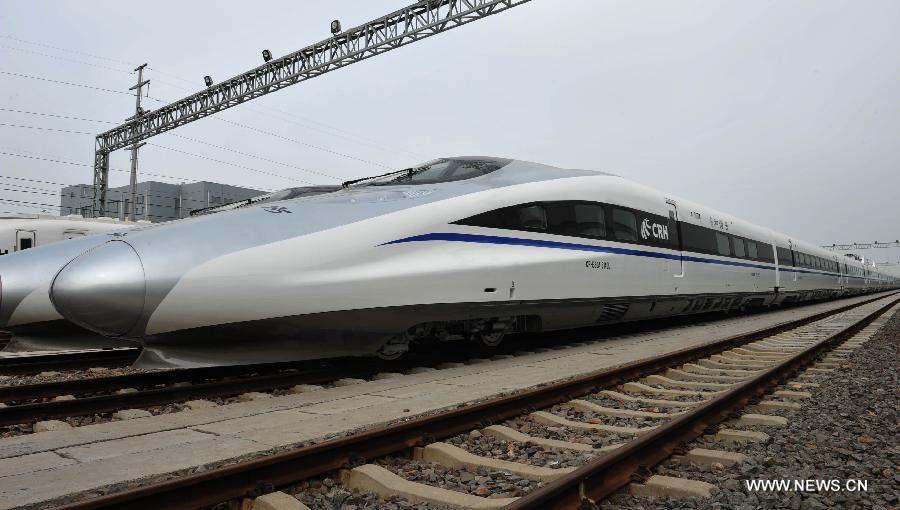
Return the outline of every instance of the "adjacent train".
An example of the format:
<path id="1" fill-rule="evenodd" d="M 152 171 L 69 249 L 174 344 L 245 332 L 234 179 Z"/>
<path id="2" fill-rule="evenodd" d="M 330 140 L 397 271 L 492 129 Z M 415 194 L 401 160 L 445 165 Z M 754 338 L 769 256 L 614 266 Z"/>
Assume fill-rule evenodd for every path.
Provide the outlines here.
<path id="1" fill-rule="evenodd" d="M 149 222 L 144 221 L 132 222 L 109 218 L 84 218 L 79 215 L 62 216 L 18 214 L 0 217 L 0 255 L 5 255 L 61 241 L 78 238 L 94 234 L 128 229 Z"/>
<path id="2" fill-rule="evenodd" d="M 19 214 L 0 217 L 0 269 L 0 286 L 7 286 L 6 302 L 0 301 L 0 327 L 11 330 L 13 335 L 3 350 L 67 349 L 73 347 L 111 347 L 131 343 L 103 337 L 63 321 L 49 302 L 49 285 L 59 268 L 89 247 L 104 242 L 106 238 L 97 239 L 97 234 L 122 231 L 150 223 L 145 221 L 132 222 L 109 218 L 84 218 L 79 215 L 63 216 Z M 46 250 L 56 253 L 55 261 L 48 266 L 45 258 L 42 263 L 40 254 Z"/>
<path id="3" fill-rule="evenodd" d="M 123 233 L 73 259 L 56 274 L 49 293 L 56 310 L 66 319 L 105 336 L 136 340 L 144 345 L 143 366 L 238 364 L 340 356 L 377 356 L 391 360 L 417 344 L 470 338 L 493 346 L 510 334 L 582 327 L 686 314 L 816 300 L 899 287 L 897 276 L 709 208 L 603 172 L 563 169 L 530 162 L 490 157 L 461 157 L 440 159 L 392 174 L 349 182 L 338 190 L 256 205 Z"/>
<path id="4" fill-rule="evenodd" d="M 136 346 L 134 342 L 127 339 L 104 337 L 65 320 L 54 308 L 49 297 L 50 284 L 58 271 L 75 257 L 110 240 L 117 239 L 117 232 L 135 228 L 150 228 L 152 224 L 146 221 L 131 222 L 104 218 L 92 219 L 74 215 L 59 217 L 43 215 L 17 215 L 0 218 L 0 238 L 15 243 L 10 254 L 0 258 L 0 285 L 2 292 L 0 299 L 0 327 L 12 332 L 12 337 L 3 350 L 10 351 L 50 350 Z M 311 195 L 333 191 L 341 187 L 314 186 L 287 189 L 247 200 L 201 210 L 196 214 L 210 214 L 225 210 L 231 210 L 250 205 Z"/>

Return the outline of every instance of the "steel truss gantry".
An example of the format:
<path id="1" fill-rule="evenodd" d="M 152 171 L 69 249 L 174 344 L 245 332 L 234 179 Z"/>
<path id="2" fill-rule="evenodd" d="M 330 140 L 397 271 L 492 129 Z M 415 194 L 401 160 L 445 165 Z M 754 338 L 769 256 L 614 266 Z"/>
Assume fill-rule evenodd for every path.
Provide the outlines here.
<path id="1" fill-rule="evenodd" d="M 94 188 L 94 214 L 103 216 L 106 210 L 106 196 L 108 187 L 109 153 L 115 150 L 133 146 L 143 140 L 247 101 L 391 50 L 512 8 L 531 0 L 423 0 L 280 58 L 272 60 L 248 72 L 223 81 L 195 94 L 153 111 L 148 111 L 119 126 L 97 135 L 95 143 Z"/>

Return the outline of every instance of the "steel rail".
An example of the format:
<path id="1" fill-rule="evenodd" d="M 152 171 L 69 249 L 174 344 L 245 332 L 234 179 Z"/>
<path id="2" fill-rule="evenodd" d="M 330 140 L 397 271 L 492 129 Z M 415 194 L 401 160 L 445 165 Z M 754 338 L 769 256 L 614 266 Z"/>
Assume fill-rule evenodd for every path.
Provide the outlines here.
<path id="1" fill-rule="evenodd" d="M 140 348 L 121 348 L 112 350 L 101 350 L 60 354 L 39 354 L 0 358 L 0 374 L 7 375 L 23 375 L 48 370 L 66 370 L 97 367 L 112 367 L 130 364 L 136 359 L 140 352 Z"/>
<path id="2" fill-rule="evenodd" d="M 0 427 L 46 419 L 107 413 L 122 409 L 148 407 L 193 399 L 234 395 L 252 391 L 269 390 L 303 384 L 319 384 L 343 378 L 359 378 L 380 372 L 399 371 L 435 362 L 442 358 L 442 350 L 431 356 L 412 356 L 394 361 L 373 361 L 369 359 L 337 359 L 325 364 L 307 361 L 252 365 L 179 369 L 169 371 L 16 386 L 0 387 L 0 402 L 12 403 L 59 395 L 72 395 L 109 392 L 132 386 L 143 387 L 190 381 L 190 386 L 172 386 L 140 390 L 136 393 L 114 394 L 103 394 L 70 400 L 24 403 L 0 408 Z"/>
<path id="3" fill-rule="evenodd" d="M 399 372 L 421 366 L 428 366 L 447 361 L 461 361 L 482 355 L 498 354 L 526 347 L 533 343 L 541 345 L 546 344 L 546 339 L 533 338 L 522 343 L 501 345 L 499 349 L 478 344 L 465 351 L 448 344 L 441 344 L 426 352 L 408 355 L 393 361 L 375 360 L 364 358 L 343 358 L 248 365 L 192 368 L 24 385 L 0 387 L 0 402 L 15 404 L 0 408 L 0 427 L 40 420 L 107 413 L 128 408 L 148 407 L 199 398 L 220 397 L 248 392 L 269 390 L 303 384 L 320 384 L 343 378 L 363 378 L 381 372 Z M 31 401 L 59 395 L 89 395 L 73 400 L 35 402 Z M 115 394 L 116 390 L 125 388 L 144 388 L 135 393 Z M 189 381 L 190 386 L 155 387 Z"/>
<path id="4" fill-rule="evenodd" d="M 0 402 L 22 402 L 66 394 L 72 395 L 109 392 L 125 388 L 151 387 L 182 382 L 204 382 L 218 378 L 244 376 L 256 376 L 290 370 L 297 371 L 308 371 L 327 368 L 330 364 L 317 364 L 312 366 L 306 361 L 265 364 L 224 366 L 189 368 L 178 368 L 138 373 L 21 385 L 0 387 Z"/>
<path id="5" fill-rule="evenodd" d="M 823 352 L 854 335 L 900 301 L 893 300 L 850 325 L 832 334 L 775 366 L 702 405 L 553 482 L 518 499 L 505 508 L 511 510 L 551 509 L 556 510 L 581 508 L 584 502 L 599 502 L 631 482 L 635 475 L 641 477 L 651 468 L 669 458 L 679 448 L 703 434 L 711 427 L 731 417 L 739 410 L 766 394 L 773 388 L 792 378 L 803 368 L 809 365 Z"/>
<path id="6" fill-rule="evenodd" d="M 17 404 L 0 409 L 0 426 L 31 422 L 36 420 L 105 413 L 126 408 L 135 408 L 166 404 L 193 398 L 226 396 L 251 391 L 269 390 L 299 384 L 317 384 L 343 378 L 363 378 L 381 372 L 400 372 L 414 367 L 435 365 L 441 362 L 458 362 L 477 357 L 511 353 L 515 351 L 570 342 L 583 336 L 593 339 L 623 333 L 630 329 L 632 333 L 672 328 L 705 319 L 703 315 L 649 322 L 639 324 L 605 326 L 601 335 L 594 328 L 584 331 L 526 336 L 494 347 L 471 343 L 464 352 L 449 343 L 436 344 L 431 350 L 406 355 L 399 360 L 389 361 L 355 358 L 342 358 L 246 365 L 191 368 L 13 386 L 0 386 L 0 402 Z M 83 395 L 75 401 L 33 402 L 58 395 Z M 212 379 L 244 377 L 250 382 L 233 381 L 222 385 Z M 192 388 L 158 388 L 180 382 L 191 382 Z M 138 393 L 108 395 L 124 388 L 139 389 Z M 292 370 L 293 374 L 277 373 Z"/>
<path id="7" fill-rule="evenodd" d="M 371 459 L 395 453 L 411 447 L 420 446 L 451 436 L 570 400 L 576 396 L 592 393 L 700 358 L 802 326 L 885 298 L 881 295 L 874 298 L 738 335 L 593 373 L 469 406 L 393 424 L 389 426 L 323 442 L 203 472 L 70 504 L 60 507 L 69 510 L 118 509 L 150 509 L 191 510 L 231 499 L 258 495 L 261 487 L 279 487 L 339 469 L 353 467 Z"/>

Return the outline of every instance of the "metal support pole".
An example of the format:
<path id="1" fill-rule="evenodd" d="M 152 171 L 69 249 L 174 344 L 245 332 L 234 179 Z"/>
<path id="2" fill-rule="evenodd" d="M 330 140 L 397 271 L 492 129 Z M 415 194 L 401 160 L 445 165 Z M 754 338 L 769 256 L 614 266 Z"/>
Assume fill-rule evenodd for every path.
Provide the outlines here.
<path id="1" fill-rule="evenodd" d="M 142 143 L 138 144 L 136 143 L 131 146 L 131 166 L 130 183 L 131 205 L 129 213 L 129 218 L 131 222 L 136 220 L 137 175 L 138 165 L 138 149 L 145 144 Z M 135 128 L 137 128 L 139 119 L 144 113 L 141 107 L 141 95 L 143 86 L 149 84 L 149 80 L 144 81 L 142 78 L 143 69 L 148 65 L 145 63 L 134 69 L 138 74 L 137 84 L 128 90 L 135 90 L 136 99 L 135 108 L 135 114 L 132 118 Z"/>
<path id="2" fill-rule="evenodd" d="M 109 161 L 109 152 L 101 150 L 99 147 L 95 151 L 94 174 L 94 193 L 92 211 L 92 216 L 97 217 L 104 216 L 105 214 L 107 200 L 106 196 L 108 187 Z"/>
<path id="3" fill-rule="evenodd" d="M 131 150 L 132 155 L 131 159 L 130 192 L 131 196 L 131 205 L 129 213 L 129 217 L 130 221 L 136 221 L 136 215 L 137 178 L 138 164 L 138 149 L 146 144 L 143 143 L 132 145 Z"/>

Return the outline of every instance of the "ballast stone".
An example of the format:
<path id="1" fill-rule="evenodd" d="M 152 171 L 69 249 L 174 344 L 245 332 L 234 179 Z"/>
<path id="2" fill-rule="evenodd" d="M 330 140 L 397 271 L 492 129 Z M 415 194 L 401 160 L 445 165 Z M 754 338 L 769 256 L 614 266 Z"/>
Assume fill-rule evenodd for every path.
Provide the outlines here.
<path id="1" fill-rule="evenodd" d="M 457 469 L 466 469 L 474 472 L 481 468 L 508 472 L 534 481 L 550 481 L 555 480 L 575 470 L 575 468 L 547 468 L 475 455 L 467 451 L 448 443 L 437 442 L 427 445 L 422 452 L 422 460 Z"/>
<path id="2" fill-rule="evenodd" d="M 407 480 L 380 466 L 372 464 L 367 464 L 342 473 L 342 483 L 349 488 L 361 491 L 373 492 L 384 498 L 399 496 L 414 504 L 431 503 L 455 508 L 478 509 L 498 509 L 506 506 L 517 498 L 487 498 L 436 487 Z"/>

